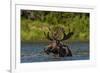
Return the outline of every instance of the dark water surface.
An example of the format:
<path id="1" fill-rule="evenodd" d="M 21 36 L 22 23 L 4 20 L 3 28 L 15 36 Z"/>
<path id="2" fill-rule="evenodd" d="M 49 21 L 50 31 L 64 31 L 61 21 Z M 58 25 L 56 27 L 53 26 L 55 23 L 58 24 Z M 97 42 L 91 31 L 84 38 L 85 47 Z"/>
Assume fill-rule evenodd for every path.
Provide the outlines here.
<path id="1" fill-rule="evenodd" d="M 52 55 L 46 55 L 43 51 L 43 49 L 49 44 L 47 43 L 22 43 L 21 46 L 21 63 L 27 63 L 36 62 L 40 62 L 55 61 L 64 61 L 73 60 L 71 61 L 76 60 L 88 60 L 89 58 L 89 43 L 87 42 L 75 42 L 70 44 L 69 45 L 70 49 L 71 48 L 73 56 L 71 57 L 56 57 L 51 54 Z"/>

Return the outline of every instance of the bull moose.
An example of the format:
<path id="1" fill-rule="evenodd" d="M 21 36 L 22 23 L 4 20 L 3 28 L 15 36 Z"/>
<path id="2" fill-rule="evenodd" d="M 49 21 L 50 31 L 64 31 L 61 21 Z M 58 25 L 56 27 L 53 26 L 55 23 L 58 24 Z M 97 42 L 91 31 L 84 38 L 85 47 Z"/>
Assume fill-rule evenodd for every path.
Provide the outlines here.
<path id="1" fill-rule="evenodd" d="M 50 35 L 48 31 L 46 35 L 45 31 L 44 33 L 47 39 L 51 41 L 51 43 L 47 46 L 47 50 L 46 48 L 44 48 L 44 52 L 49 55 L 51 53 L 55 54 L 53 55 L 58 55 L 59 57 L 72 56 L 72 54 L 71 50 L 68 46 L 68 45 L 63 44 L 62 41 L 69 39 L 73 34 L 73 32 L 69 32 L 67 35 L 64 30 L 62 30 L 63 36 L 63 38 L 59 40 L 60 39 L 56 39 L 58 38 L 56 37 L 58 32 L 55 32 L 53 36 L 52 37 L 51 39 Z"/>

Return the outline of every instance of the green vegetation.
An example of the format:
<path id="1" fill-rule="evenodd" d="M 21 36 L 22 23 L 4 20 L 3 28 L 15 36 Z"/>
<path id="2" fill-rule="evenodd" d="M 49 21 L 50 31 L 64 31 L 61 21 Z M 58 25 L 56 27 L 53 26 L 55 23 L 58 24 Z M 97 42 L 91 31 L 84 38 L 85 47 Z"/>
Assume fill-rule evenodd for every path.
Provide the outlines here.
<path id="1" fill-rule="evenodd" d="M 50 30 L 47 28 L 51 28 L 52 31 L 53 29 L 53 31 L 59 28 L 60 27 L 64 29 L 67 34 L 69 31 L 69 29 L 74 32 L 74 35 L 68 40 L 71 41 L 77 41 L 75 40 L 82 41 L 88 41 L 89 39 L 89 13 L 83 13 L 67 12 L 55 12 L 51 11 L 53 12 L 47 11 L 39 11 L 25 10 L 21 10 L 21 40 L 22 42 L 26 42 L 29 41 L 27 42 L 42 41 L 48 41 L 45 36 L 44 33 L 44 32 L 48 32 Z"/>

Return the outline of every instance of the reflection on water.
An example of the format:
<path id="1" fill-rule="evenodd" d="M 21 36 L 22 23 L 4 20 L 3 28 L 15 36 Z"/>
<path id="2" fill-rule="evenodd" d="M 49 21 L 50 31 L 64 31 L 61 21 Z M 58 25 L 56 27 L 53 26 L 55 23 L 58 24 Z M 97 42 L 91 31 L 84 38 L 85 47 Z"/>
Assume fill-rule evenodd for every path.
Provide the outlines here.
<path id="1" fill-rule="evenodd" d="M 25 63 L 36 62 L 40 62 L 55 61 L 60 61 L 75 60 L 88 60 L 89 58 L 89 43 L 87 42 L 74 42 L 76 43 L 72 43 L 69 45 L 72 51 L 73 56 L 71 57 L 56 57 L 51 54 L 50 55 L 46 55 L 43 51 L 44 47 L 45 47 L 49 44 L 45 43 L 22 43 L 21 46 L 21 63 Z"/>

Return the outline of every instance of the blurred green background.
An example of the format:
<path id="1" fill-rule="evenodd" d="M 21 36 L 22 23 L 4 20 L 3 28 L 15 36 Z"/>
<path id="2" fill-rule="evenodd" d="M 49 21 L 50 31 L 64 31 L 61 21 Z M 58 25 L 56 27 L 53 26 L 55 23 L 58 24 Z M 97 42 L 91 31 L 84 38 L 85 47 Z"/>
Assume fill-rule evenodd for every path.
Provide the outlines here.
<path id="1" fill-rule="evenodd" d="M 48 30 L 49 32 L 48 27 L 52 29 L 51 30 L 57 29 L 59 28 L 63 28 L 67 34 L 69 31 L 69 29 L 74 32 L 74 35 L 68 40 L 66 41 L 89 41 L 89 16 L 90 18 L 89 13 L 69 12 L 64 12 L 48 11 L 42 11 L 26 10 L 21 10 L 21 42 L 28 42 L 43 41 L 48 41 L 45 36 L 44 33 L 44 32 L 48 32 Z"/>

